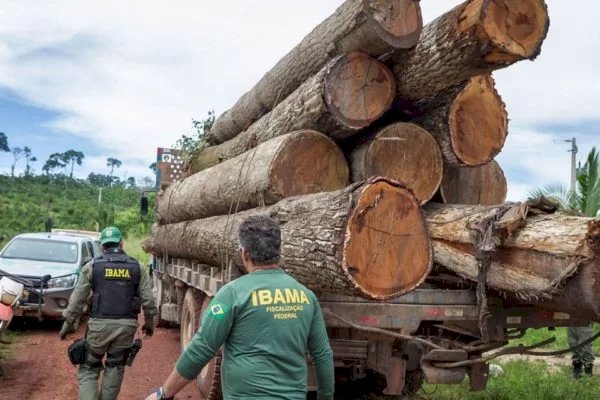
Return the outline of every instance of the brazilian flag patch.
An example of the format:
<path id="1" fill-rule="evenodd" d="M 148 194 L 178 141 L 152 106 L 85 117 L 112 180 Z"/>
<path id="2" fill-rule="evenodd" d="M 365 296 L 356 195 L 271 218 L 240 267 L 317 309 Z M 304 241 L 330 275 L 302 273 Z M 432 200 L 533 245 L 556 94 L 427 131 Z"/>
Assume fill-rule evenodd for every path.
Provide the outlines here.
<path id="1" fill-rule="evenodd" d="M 224 318 L 229 309 L 225 304 L 219 303 L 214 303 L 209 306 L 209 316 L 218 320 L 220 320 Z"/>

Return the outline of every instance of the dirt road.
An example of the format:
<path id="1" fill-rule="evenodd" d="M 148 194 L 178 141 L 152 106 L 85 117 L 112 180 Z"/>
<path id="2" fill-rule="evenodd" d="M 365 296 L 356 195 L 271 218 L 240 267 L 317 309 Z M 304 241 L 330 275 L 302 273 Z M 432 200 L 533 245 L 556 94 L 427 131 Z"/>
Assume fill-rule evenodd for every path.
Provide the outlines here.
<path id="1" fill-rule="evenodd" d="M 70 335 L 70 339 L 62 341 L 58 338 L 59 324 L 50 322 L 17 325 L 18 339 L 9 347 L 13 357 L 6 361 L 0 361 L 6 374 L 5 378 L 0 378 L 0 399 L 48 400 L 66 400 L 77 399 L 78 392 L 75 367 L 69 363 L 66 353 L 67 347 L 74 339 L 83 335 L 83 326 L 77 334 Z M 142 349 L 136 358 L 134 365 L 127 369 L 119 400 L 144 399 L 146 395 L 161 384 L 173 367 L 179 354 L 179 330 L 157 328 L 153 336 L 145 340 Z M 177 399 L 187 399 L 202 400 L 191 385 L 178 395 Z"/>

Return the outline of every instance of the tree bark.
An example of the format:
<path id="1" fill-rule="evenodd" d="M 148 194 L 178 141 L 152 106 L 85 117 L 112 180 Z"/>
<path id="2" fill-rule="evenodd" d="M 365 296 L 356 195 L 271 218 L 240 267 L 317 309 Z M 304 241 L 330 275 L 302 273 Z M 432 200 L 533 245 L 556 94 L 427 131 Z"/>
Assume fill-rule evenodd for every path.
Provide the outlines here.
<path id="1" fill-rule="evenodd" d="M 446 88 L 454 86 L 474 76 L 502 68 L 524 59 L 534 60 L 539 54 L 549 26 L 549 20 L 546 5 L 543 0 L 468 0 L 425 26 L 416 47 L 406 52 L 399 52 L 390 55 L 394 63 L 393 70 L 397 79 L 397 88 L 399 97 L 406 100 L 416 100 L 432 96 Z"/>
<path id="2" fill-rule="evenodd" d="M 227 142 L 202 149 L 194 158 L 190 166 L 191 173 L 199 171 L 241 154 L 261 143 L 283 134 L 301 129 L 312 129 L 322 132 L 335 139 L 342 139 L 350 136 L 379 118 L 391 106 L 394 96 L 394 79 L 389 69 L 378 61 L 362 53 L 356 52 L 337 57 L 328 64 L 316 75 L 304 83 L 284 101 L 253 124 L 246 130 Z"/>
<path id="3" fill-rule="evenodd" d="M 507 195 L 507 181 L 501 168 L 495 160 L 480 167 L 447 167 L 445 168 L 440 189 L 440 194 L 444 203 L 451 204 L 482 205 L 495 205 L 504 203 Z"/>
<path id="4" fill-rule="evenodd" d="M 347 0 L 328 18 L 319 25 L 284 57 L 249 91 L 242 96 L 231 109 L 226 111 L 216 119 L 209 133 L 208 140 L 210 144 L 222 143 L 234 137 L 276 106 L 308 79 L 320 70 L 330 60 L 336 56 L 355 51 L 360 51 L 375 57 L 395 49 L 404 49 L 412 47 L 417 43 L 422 27 L 421 11 L 418 0 Z"/>
<path id="5" fill-rule="evenodd" d="M 248 152 L 205 170 L 199 172 L 170 186 L 160 194 L 157 204 L 157 219 L 160 225 L 226 214 L 275 203 L 283 198 L 319 192 L 335 191 L 344 188 L 348 183 L 348 167 L 343 153 L 331 139 L 315 131 L 297 131 L 273 139 L 262 144 Z"/>
<path id="6" fill-rule="evenodd" d="M 357 147 L 350 154 L 351 176 L 352 182 L 358 182 L 374 176 L 384 176 L 403 183 L 412 190 L 418 200 L 423 204 L 430 200 L 438 189 L 442 178 L 443 168 L 442 155 L 435 139 L 424 129 L 414 124 L 406 123 L 395 123 L 384 128 L 377 133 L 374 139 Z"/>
<path id="7" fill-rule="evenodd" d="M 505 106 L 494 87 L 494 82 L 490 74 L 476 76 L 454 87 L 445 90 L 434 97 L 423 99 L 415 104 L 415 122 L 421 125 L 435 137 L 439 144 L 446 163 L 451 166 L 476 166 L 488 163 L 498 154 L 504 145 L 508 129 L 508 119 Z"/>
<path id="8" fill-rule="evenodd" d="M 567 279 L 565 283 L 558 289 L 557 293 L 549 300 L 538 302 L 536 304 L 552 311 L 565 312 L 572 316 L 597 322 L 600 322 L 600 289 L 600 262 L 597 258 L 583 263 L 579 268 L 575 275 Z"/>
<path id="9" fill-rule="evenodd" d="M 511 210 L 493 225 L 501 228 L 499 232 L 491 237 L 498 246 L 495 251 L 490 253 L 492 262 L 487 277 L 487 284 L 495 289 L 513 294 L 524 299 L 539 298 L 547 298 L 555 293 L 558 286 L 567 278 L 576 273 L 578 267 L 586 261 L 594 258 L 600 249 L 600 221 L 590 218 L 578 217 L 559 214 L 547 214 L 536 207 L 520 203 L 497 207 L 430 204 L 426 206 L 428 231 L 434 247 L 434 262 L 448 268 L 466 279 L 477 280 L 479 265 L 475 255 L 482 249 L 474 242 L 472 226 L 477 222 L 507 208 Z"/>
<path id="10" fill-rule="evenodd" d="M 282 230 L 281 266 L 302 283 L 316 291 L 350 294 L 356 294 L 373 299 L 385 299 L 397 296 L 412 290 L 426 278 L 431 268 L 431 245 L 425 228 L 419 203 L 407 189 L 396 183 L 379 178 L 362 185 L 354 184 L 340 191 L 314 194 L 285 199 L 269 207 L 254 209 L 227 216 L 221 216 L 168 225 L 155 226 L 151 238 L 144 244 L 145 250 L 153 253 L 185 258 L 212 265 L 226 265 L 231 260 L 241 265 L 237 233 L 239 225 L 247 216 L 262 214 L 270 216 L 279 222 Z"/>

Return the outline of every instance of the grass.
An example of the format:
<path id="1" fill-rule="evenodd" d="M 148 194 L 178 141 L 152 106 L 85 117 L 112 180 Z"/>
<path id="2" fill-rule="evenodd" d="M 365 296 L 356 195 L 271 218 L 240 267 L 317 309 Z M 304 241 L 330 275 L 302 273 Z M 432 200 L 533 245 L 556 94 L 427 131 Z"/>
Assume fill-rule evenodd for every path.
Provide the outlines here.
<path id="1" fill-rule="evenodd" d="M 2 334 L 2 338 L 11 343 L 7 344 L 0 343 L 0 360 L 6 360 L 12 358 L 13 354 L 11 350 L 12 345 L 19 337 L 18 333 L 15 332 L 8 329 Z"/>
<path id="2" fill-rule="evenodd" d="M 124 240 L 124 249 L 127 254 L 132 257 L 136 259 L 143 265 L 147 265 L 150 261 L 150 255 L 144 252 L 142 248 L 142 243 L 146 238 L 130 236 Z"/>
<path id="3" fill-rule="evenodd" d="M 600 377 L 596 376 L 575 381 L 570 377 L 570 370 L 566 367 L 562 367 L 558 372 L 551 372 L 544 362 L 511 361 L 503 364 L 504 374 L 496 378 L 490 378 L 487 389 L 482 392 L 469 392 L 468 379 L 460 385 L 425 385 L 420 393 L 421 398 L 433 400 L 502 400 L 517 399 L 540 400 L 594 400 L 598 398 L 600 391 Z"/>
<path id="4" fill-rule="evenodd" d="M 516 345 L 520 344 L 527 345 L 531 345 L 542 341 L 551 337 L 555 337 L 557 340 L 544 348 L 555 350 L 553 349 L 563 349 L 568 347 L 567 338 L 567 328 L 557 328 L 553 331 L 549 331 L 548 328 L 542 328 L 540 329 L 529 329 L 524 337 L 520 339 L 511 341 L 510 345 Z M 600 356 L 600 338 L 592 343 L 593 353 Z M 594 324 L 594 333 L 600 332 L 600 324 Z"/>

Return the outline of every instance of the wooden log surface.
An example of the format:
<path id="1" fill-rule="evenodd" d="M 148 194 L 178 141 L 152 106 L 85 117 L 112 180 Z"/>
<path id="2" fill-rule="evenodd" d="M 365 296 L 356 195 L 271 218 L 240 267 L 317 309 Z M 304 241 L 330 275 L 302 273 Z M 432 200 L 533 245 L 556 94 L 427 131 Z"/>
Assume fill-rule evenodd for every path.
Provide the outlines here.
<path id="1" fill-rule="evenodd" d="M 212 265 L 227 265 L 231 259 L 240 266 L 241 261 L 237 235 L 239 224 L 249 215 L 266 214 L 280 222 L 282 231 L 281 266 L 302 283 L 315 291 L 351 294 L 356 294 L 373 299 L 384 299 L 398 296 L 415 288 L 426 278 L 431 268 L 431 248 L 419 203 L 407 189 L 397 183 L 380 178 L 361 185 L 354 184 L 340 191 L 314 194 L 285 199 L 269 207 L 253 209 L 228 216 L 221 216 L 154 227 L 151 237 L 144 245 L 145 250 L 154 254 L 185 258 Z"/>
<path id="2" fill-rule="evenodd" d="M 445 90 L 433 97 L 423 99 L 415 104 L 415 114 L 414 121 L 424 127 L 435 137 L 439 144 L 446 163 L 452 166 L 476 166 L 488 163 L 498 154 L 504 145 L 508 130 L 508 118 L 504 103 L 494 88 L 494 82 L 490 74 L 483 74 L 471 78 L 458 85 Z"/>
<path id="3" fill-rule="evenodd" d="M 166 224 L 226 214 L 275 203 L 283 198 L 325 191 L 334 191 L 344 188 L 348 183 L 349 172 L 346 160 L 342 152 L 334 142 L 326 136 L 316 131 L 296 131 L 273 139 L 261 144 L 252 151 L 248 152 L 190 176 L 168 187 L 165 191 L 160 193 L 157 205 L 157 219 L 159 224 Z"/>
<path id="4" fill-rule="evenodd" d="M 382 129 L 369 141 L 356 147 L 350 154 L 351 178 L 354 183 L 376 176 L 384 176 L 403 183 L 412 190 L 418 200 L 423 204 L 430 200 L 438 189 L 442 178 L 443 168 L 442 156 L 438 145 L 434 138 L 424 129 L 414 124 L 408 123 L 394 123 Z"/>
<path id="5" fill-rule="evenodd" d="M 478 262 L 475 256 L 476 248 L 470 227 L 475 223 L 498 212 L 503 207 L 510 207 L 510 211 L 494 224 L 502 227 L 502 233 L 495 239 L 499 245 L 491 255 L 492 264 L 487 276 L 487 284 L 496 289 L 512 293 L 523 298 L 546 297 L 555 293 L 555 289 L 568 277 L 575 274 L 580 265 L 596 256 L 600 248 L 600 221 L 590 218 L 579 217 L 555 213 L 548 214 L 526 203 L 518 203 L 508 206 L 482 206 L 446 205 L 429 203 L 426 208 L 428 231 L 434 247 L 434 262 L 451 270 L 466 279 L 476 280 L 478 273 Z"/>
<path id="6" fill-rule="evenodd" d="M 505 203 L 507 192 L 507 181 L 501 168 L 496 161 L 492 161 L 487 164 L 477 167 L 456 167 L 446 166 L 444 172 L 439 192 L 444 203 L 451 204 L 482 205 L 495 205 Z"/>
<path id="7" fill-rule="evenodd" d="M 377 119 L 390 108 L 394 98 L 394 80 L 389 68 L 378 61 L 362 53 L 355 52 L 337 57 L 330 62 L 317 74 L 303 84 L 286 99 L 276 107 L 234 138 L 221 144 L 204 148 L 194 157 L 189 167 L 190 172 L 197 172 L 243 153 L 261 143 L 283 134 L 302 129 L 312 129 L 322 132 L 335 139 L 341 139 L 351 136 Z"/>
<path id="8" fill-rule="evenodd" d="M 397 80 L 398 96 L 403 99 L 416 100 L 432 96 L 445 89 L 456 85 L 474 76 L 506 67 L 520 60 L 528 59 L 533 60 L 539 54 L 549 26 L 549 21 L 546 4 L 543 0 L 468 0 L 425 26 L 417 46 L 410 50 L 387 56 L 394 65 L 393 70 Z"/>
<path id="9" fill-rule="evenodd" d="M 216 119 L 208 135 L 208 143 L 215 144 L 227 141 L 246 129 L 255 121 L 271 110 L 301 85 L 305 81 L 315 74 L 334 57 L 354 51 L 360 51 L 376 57 L 394 49 L 403 49 L 412 47 L 417 43 L 422 27 L 421 11 L 418 0 L 347 0 L 328 18 L 320 24 L 284 57 L 251 89 L 240 98 L 231 109 L 226 111 Z"/>

